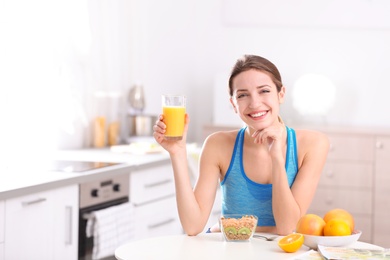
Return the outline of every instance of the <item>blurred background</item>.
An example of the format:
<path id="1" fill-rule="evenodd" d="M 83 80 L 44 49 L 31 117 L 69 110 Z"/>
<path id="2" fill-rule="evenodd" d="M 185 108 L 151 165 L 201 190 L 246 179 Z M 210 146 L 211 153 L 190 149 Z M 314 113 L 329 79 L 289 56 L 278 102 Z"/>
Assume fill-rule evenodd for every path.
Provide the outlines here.
<path id="1" fill-rule="evenodd" d="M 244 54 L 256 54 L 270 59 L 280 70 L 287 92 L 286 102 L 282 106 L 282 116 L 287 124 L 359 126 L 390 126 L 390 109 L 387 98 L 390 94 L 388 75 L 390 71 L 390 2 L 385 0 L 275 0 L 210 0 L 206 1 L 154 0 L 0 0 L 0 92 L 1 134 L 5 140 L 0 149 L 6 155 L 26 153 L 30 156 L 55 150 L 96 146 L 96 128 L 103 123 L 104 131 L 112 130 L 116 139 L 113 143 L 126 143 L 130 135 L 129 117 L 133 115 L 158 115 L 161 111 L 161 93 L 186 94 L 188 102 L 187 110 L 191 118 L 189 142 L 203 142 L 202 128 L 207 125 L 240 126 L 240 122 L 230 107 L 227 86 L 228 75 L 235 61 Z M 135 97 L 142 106 L 130 106 Z M 107 140 L 102 145 L 109 145 Z"/>

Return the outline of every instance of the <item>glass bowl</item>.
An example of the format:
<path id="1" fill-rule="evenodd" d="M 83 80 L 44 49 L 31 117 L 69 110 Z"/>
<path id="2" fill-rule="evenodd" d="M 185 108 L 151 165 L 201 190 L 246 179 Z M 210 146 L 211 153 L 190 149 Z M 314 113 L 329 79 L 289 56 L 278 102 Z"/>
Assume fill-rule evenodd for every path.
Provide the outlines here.
<path id="1" fill-rule="evenodd" d="M 220 217 L 220 225 L 221 231 L 225 237 L 226 241 L 240 242 L 241 241 L 249 241 L 252 237 L 256 229 L 258 220 L 257 216 L 252 215 L 238 214 L 226 214 Z"/>

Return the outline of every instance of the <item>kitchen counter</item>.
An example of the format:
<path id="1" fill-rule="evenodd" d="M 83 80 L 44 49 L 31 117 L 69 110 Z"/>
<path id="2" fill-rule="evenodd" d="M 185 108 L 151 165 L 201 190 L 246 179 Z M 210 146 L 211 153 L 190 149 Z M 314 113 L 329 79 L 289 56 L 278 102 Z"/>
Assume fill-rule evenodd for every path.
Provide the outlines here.
<path id="1" fill-rule="evenodd" d="M 113 152 L 108 148 L 102 148 L 100 149 L 92 149 L 70 150 L 59 151 L 52 154 L 49 158 L 45 158 L 46 161 L 55 160 L 93 161 L 119 163 L 115 165 L 81 172 L 68 172 L 50 171 L 42 167 L 42 162 L 33 161 L 35 162 L 22 161 L 18 165 L 6 166 L 1 170 L 0 183 L 0 200 L 21 196 L 31 193 L 86 182 L 104 178 L 104 177 L 128 173 L 133 170 L 140 169 L 144 167 L 162 164 L 169 162 L 169 157 L 168 153 L 164 152 L 149 154 L 136 154 Z"/>

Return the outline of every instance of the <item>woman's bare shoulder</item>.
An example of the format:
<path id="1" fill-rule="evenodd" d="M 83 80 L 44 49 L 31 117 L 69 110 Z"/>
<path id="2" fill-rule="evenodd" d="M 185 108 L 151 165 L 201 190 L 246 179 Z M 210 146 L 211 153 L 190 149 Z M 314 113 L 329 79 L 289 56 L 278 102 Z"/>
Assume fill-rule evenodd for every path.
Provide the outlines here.
<path id="1" fill-rule="evenodd" d="M 215 132 L 209 135 L 206 139 L 206 141 L 214 141 L 230 139 L 235 139 L 237 135 L 239 130 L 237 129 L 238 130 L 222 131 Z"/>
<path id="2" fill-rule="evenodd" d="M 330 143 L 327 135 L 319 131 L 306 129 L 296 129 L 295 131 L 298 144 L 298 147 L 302 148 L 307 151 L 314 149 L 318 150 L 319 149 L 323 150 L 326 152 L 328 151 Z"/>
<path id="3" fill-rule="evenodd" d="M 219 131 L 211 134 L 206 138 L 203 146 L 213 150 L 217 150 L 224 149 L 230 146 L 234 145 L 238 132 L 238 130 L 233 130 L 229 131 Z"/>
<path id="4" fill-rule="evenodd" d="M 224 131 L 216 132 L 208 136 L 205 141 L 203 145 L 201 156 L 201 161 L 206 165 L 215 165 L 218 169 L 218 173 L 223 173 L 227 171 L 234 147 L 235 141 L 239 130 L 233 130 L 231 131 Z M 220 176 L 222 178 L 224 177 Z"/>
<path id="5" fill-rule="evenodd" d="M 321 132 L 312 130 L 300 129 L 296 131 L 297 144 L 298 148 L 299 167 L 301 167 L 304 161 L 313 163 L 316 165 L 321 165 L 326 159 L 329 149 L 330 143 L 327 135 Z"/>

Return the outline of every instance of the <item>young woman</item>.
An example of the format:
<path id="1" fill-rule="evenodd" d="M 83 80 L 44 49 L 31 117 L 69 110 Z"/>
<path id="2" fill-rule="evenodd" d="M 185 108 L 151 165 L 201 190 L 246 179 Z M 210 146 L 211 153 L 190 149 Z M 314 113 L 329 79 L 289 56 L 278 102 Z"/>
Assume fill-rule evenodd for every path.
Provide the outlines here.
<path id="1" fill-rule="evenodd" d="M 265 232 L 285 235 L 293 232 L 300 217 L 306 214 L 316 190 L 320 175 L 325 162 L 329 147 L 329 142 L 326 136 L 318 132 L 306 130 L 295 130 L 284 125 L 279 115 L 279 109 L 284 100 L 285 91 L 280 74 L 275 65 L 265 58 L 253 55 L 246 55 L 238 60 L 233 68 L 229 81 L 230 102 L 238 115 L 245 124 L 243 128 L 232 131 L 218 132 L 211 135 L 205 140 L 200 157 L 199 176 L 194 189 L 192 188 L 187 164 L 186 138 L 190 117 L 187 115 L 183 139 L 179 141 L 168 141 L 164 139 L 165 126 L 162 114 L 154 127 L 154 137 L 159 144 L 169 152 L 173 167 L 179 216 L 185 232 L 189 235 L 197 235 L 204 229 L 213 205 L 219 184 L 222 192 L 222 214 L 236 213 L 241 214 L 256 215 L 258 219 L 257 232 Z M 219 230 L 217 225 L 211 228 L 212 233 Z"/>

